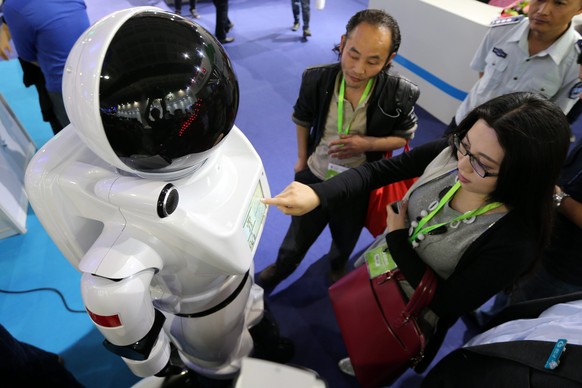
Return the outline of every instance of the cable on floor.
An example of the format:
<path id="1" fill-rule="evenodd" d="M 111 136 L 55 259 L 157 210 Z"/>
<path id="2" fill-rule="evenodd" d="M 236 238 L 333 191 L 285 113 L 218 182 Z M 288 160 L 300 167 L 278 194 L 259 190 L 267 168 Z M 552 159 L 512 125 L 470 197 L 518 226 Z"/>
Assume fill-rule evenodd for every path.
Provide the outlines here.
<path id="1" fill-rule="evenodd" d="M 43 288 L 28 289 L 30 290 L 15 291 L 0 289 L 0 293 L 11 294 L 20 294 L 36 292 L 44 291 L 48 291 L 56 293 L 61 299 L 65 307 L 69 312 L 76 313 L 86 313 L 86 310 L 82 310 L 72 309 L 68 304 L 63 294 L 57 289 L 49 287 L 41 287 Z"/>

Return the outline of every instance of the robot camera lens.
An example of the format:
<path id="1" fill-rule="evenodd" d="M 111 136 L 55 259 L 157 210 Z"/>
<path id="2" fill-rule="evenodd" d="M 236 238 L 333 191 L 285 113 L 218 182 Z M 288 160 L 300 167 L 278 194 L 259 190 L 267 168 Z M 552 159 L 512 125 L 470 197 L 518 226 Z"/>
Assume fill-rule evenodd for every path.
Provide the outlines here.
<path id="1" fill-rule="evenodd" d="M 167 184 L 162 190 L 158 199 L 157 213 L 160 218 L 164 218 L 172 214 L 176 209 L 178 205 L 179 201 L 179 194 L 175 186 L 171 184 Z"/>

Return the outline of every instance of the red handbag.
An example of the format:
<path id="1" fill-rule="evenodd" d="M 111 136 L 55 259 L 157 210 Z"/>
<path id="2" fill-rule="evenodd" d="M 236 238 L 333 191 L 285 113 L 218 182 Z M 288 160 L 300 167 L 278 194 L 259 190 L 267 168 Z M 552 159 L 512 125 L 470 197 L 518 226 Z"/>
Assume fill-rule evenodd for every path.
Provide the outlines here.
<path id="1" fill-rule="evenodd" d="M 387 215 L 386 206 L 393 202 L 400 201 L 404 196 L 417 178 L 412 178 L 389 184 L 385 186 L 372 191 L 370 194 L 368 207 L 365 222 L 365 226 L 375 238 L 386 230 L 386 221 Z M 408 143 L 404 146 L 404 153 L 410 149 Z M 387 152 L 385 156 L 386 158 L 390 158 L 393 154 L 391 152 Z"/>
<path id="2" fill-rule="evenodd" d="M 405 277 L 396 269 L 370 280 L 367 265 L 361 265 L 332 285 L 329 290 L 332 305 L 357 379 L 362 387 L 377 387 L 389 385 L 401 375 L 407 368 L 415 366 L 423 357 L 426 343 L 425 338 L 417 322 L 417 318 L 423 309 L 431 302 L 436 286 L 436 279 L 433 271 L 427 268 L 420 283 L 408 301 L 399 284 Z"/>

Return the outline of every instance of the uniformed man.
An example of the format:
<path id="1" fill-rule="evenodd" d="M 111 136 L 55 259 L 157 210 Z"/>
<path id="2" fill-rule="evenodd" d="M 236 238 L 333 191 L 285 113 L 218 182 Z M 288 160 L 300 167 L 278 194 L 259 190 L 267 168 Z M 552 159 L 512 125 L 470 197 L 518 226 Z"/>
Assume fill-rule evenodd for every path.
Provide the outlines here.
<path id="1" fill-rule="evenodd" d="M 498 19 L 493 22 L 470 64 L 471 68 L 479 72 L 480 77 L 458 109 L 446 133 L 453 128 L 476 106 L 500 95 L 518 91 L 538 91 L 557 104 L 567 114 L 578 99 L 577 89 L 579 89 L 578 68 L 576 63 L 578 52 L 577 42 L 582 38 L 573 27 L 572 18 L 582 12 L 582 0 L 531 0 L 529 4 L 528 17 L 520 16 Z"/>

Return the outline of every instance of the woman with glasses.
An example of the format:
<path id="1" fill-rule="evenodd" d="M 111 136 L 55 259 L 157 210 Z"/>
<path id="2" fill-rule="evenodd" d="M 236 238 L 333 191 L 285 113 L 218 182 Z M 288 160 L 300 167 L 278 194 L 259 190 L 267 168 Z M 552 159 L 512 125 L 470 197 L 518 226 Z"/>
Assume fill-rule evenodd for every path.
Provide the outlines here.
<path id="1" fill-rule="evenodd" d="M 509 286 L 531 268 L 549 237 L 553 214 L 552 197 L 554 186 L 568 149 L 570 129 L 566 118 L 560 109 L 540 95 L 526 92 L 497 97 L 475 108 L 449 136 L 417 147 L 404 154 L 364 165 L 344 172 L 329 180 L 308 186 L 294 182 L 276 197 L 264 200 L 265 204 L 274 205 L 286 214 L 301 215 L 319 206 L 333 208 L 357 195 L 400 180 L 420 176 L 409 191 L 398 212 L 388 205 L 387 227 L 385 237 L 390 254 L 412 287 L 417 287 L 428 265 L 436 274 L 438 281 L 434 298 L 425 317 L 431 322 L 427 334 L 429 340 L 425 358 L 416 368 L 419 373 L 426 368 L 438 350 L 448 330 L 460 316 L 476 309 L 498 292 Z"/>

